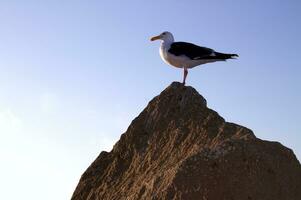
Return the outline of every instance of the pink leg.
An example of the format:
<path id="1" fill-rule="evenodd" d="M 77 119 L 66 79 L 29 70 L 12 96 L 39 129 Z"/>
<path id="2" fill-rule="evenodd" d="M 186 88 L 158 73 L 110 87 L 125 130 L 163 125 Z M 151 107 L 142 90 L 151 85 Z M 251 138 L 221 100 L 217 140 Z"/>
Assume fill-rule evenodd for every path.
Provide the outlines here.
<path id="1" fill-rule="evenodd" d="M 184 67 L 184 74 L 183 81 L 183 85 L 185 85 L 186 78 L 188 74 L 188 70 Z"/>

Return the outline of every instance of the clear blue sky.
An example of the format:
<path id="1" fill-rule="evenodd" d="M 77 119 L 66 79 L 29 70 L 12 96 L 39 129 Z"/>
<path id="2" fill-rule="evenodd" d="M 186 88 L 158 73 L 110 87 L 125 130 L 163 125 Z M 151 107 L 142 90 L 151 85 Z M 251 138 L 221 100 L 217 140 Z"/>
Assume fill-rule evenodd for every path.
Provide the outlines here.
<path id="1" fill-rule="evenodd" d="M 10 200 L 24 199 L 39 200 L 64 200 L 70 198 L 80 176 L 102 150 L 110 150 L 121 134 L 153 97 L 158 94 L 173 81 L 182 81 L 182 71 L 164 64 L 158 55 L 159 42 L 149 42 L 150 37 L 167 30 L 172 32 L 177 40 L 188 41 L 213 48 L 217 51 L 240 54 L 239 60 L 211 64 L 191 70 L 188 76 L 188 84 L 194 87 L 207 99 L 209 107 L 215 110 L 227 120 L 244 125 L 252 129 L 258 137 L 269 140 L 278 141 L 294 150 L 299 159 L 301 158 L 301 117 L 301 64 L 300 58 L 301 34 L 301 3 L 297 0 L 253 0 L 219 1 L 215 0 L 167 1 L 138 1 L 90 0 L 86 1 L 72 0 L 32 1 L 2 0 L 0 4 L 0 131 L 0 150 L 1 164 L 0 177 L 1 199 Z"/>

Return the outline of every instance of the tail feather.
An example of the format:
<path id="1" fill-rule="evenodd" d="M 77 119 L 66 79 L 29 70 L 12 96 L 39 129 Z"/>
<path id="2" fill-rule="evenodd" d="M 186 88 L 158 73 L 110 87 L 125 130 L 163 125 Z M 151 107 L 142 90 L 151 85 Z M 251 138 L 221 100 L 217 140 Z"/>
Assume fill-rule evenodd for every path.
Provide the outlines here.
<path id="1" fill-rule="evenodd" d="M 213 56 L 217 59 L 236 59 L 236 57 L 240 57 L 236 54 L 227 54 L 223 53 L 215 52 L 215 56 Z"/>

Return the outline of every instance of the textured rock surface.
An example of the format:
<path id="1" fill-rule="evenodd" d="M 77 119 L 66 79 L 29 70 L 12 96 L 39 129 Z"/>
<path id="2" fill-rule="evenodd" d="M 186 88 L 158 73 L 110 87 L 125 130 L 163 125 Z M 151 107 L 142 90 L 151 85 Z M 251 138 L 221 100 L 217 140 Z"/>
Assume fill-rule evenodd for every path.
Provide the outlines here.
<path id="1" fill-rule="evenodd" d="M 252 131 L 239 125 L 226 122 L 218 113 L 206 107 L 206 100 L 191 87 L 186 87 L 174 82 L 158 96 L 154 98 L 138 117 L 134 119 L 128 129 L 114 146 L 113 150 L 109 153 L 103 151 L 82 176 L 72 198 L 74 200 L 139 200 L 143 199 L 204 200 L 301 200 L 301 166 L 292 151 L 277 142 L 268 142 L 256 138 Z"/>

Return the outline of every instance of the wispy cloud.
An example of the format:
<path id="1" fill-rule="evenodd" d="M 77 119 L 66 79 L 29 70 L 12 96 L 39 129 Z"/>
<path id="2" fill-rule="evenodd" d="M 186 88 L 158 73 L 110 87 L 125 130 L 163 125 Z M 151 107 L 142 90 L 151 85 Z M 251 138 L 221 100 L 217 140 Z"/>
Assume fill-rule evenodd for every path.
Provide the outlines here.
<path id="1" fill-rule="evenodd" d="M 12 109 L 8 108 L 0 108 L 0 132 L 4 133 L 8 133 L 15 132 L 21 129 L 23 122 L 20 117 L 17 116 L 17 115 Z"/>

